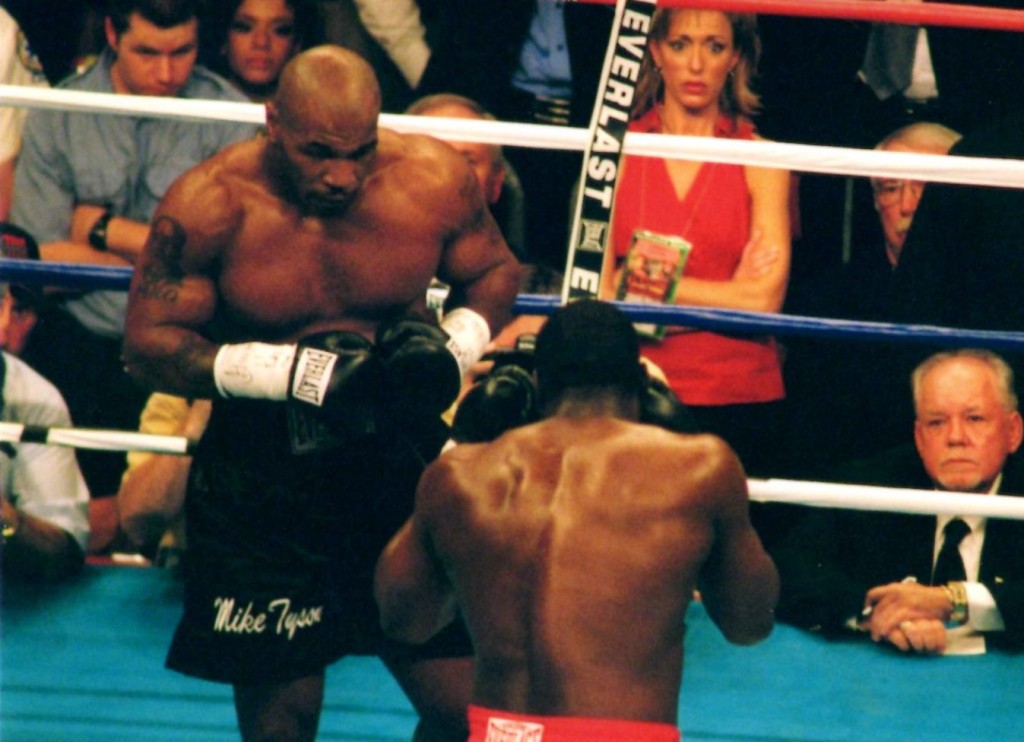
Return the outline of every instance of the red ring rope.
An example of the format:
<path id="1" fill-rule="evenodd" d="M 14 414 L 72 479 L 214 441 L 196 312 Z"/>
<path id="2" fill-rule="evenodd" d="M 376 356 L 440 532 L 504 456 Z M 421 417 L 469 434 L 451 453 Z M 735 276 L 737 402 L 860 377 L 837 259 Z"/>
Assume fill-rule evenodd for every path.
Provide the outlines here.
<path id="1" fill-rule="evenodd" d="M 1008 31 L 1024 31 L 1024 11 L 1019 10 L 940 3 L 900 2 L 883 2 L 879 0 L 659 0 L 658 7 L 702 7 L 732 12 L 854 20 L 913 25 L 943 26 Z M 566 0 L 570 2 L 590 4 L 614 4 L 614 0 Z"/>

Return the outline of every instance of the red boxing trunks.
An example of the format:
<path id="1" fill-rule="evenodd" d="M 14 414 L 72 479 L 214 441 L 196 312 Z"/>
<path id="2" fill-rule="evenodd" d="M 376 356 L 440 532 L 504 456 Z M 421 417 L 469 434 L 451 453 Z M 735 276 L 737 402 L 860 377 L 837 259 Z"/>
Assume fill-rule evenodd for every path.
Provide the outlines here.
<path id="1" fill-rule="evenodd" d="M 670 724 L 631 721 L 627 720 L 556 716 L 532 716 L 469 705 L 468 712 L 470 731 L 469 742 L 678 742 L 681 738 L 680 731 Z"/>

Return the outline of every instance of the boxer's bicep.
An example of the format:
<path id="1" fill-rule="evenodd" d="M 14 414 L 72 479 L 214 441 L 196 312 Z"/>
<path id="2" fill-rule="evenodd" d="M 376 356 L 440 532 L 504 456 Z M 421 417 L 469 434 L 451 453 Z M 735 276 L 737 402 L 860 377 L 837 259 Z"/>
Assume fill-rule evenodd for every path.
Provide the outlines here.
<path id="1" fill-rule="evenodd" d="M 124 355 L 128 371 L 148 386 L 169 392 L 207 397 L 212 388 L 212 367 L 217 347 L 204 335 L 206 326 L 214 319 L 217 303 L 217 288 L 208 266 L 215 264 L 218 251 L 215 237 L 220 231 L 216 224 L 222 219 L 220 210 L 192 208 L 196 200 L 176 187 L 171 189 L 154 218 L 147 241 L 132 277 L 125 331 Z"/>
<path id="2" fill-rule="evenodd" d="M 444 250 L 438 276 L 452 287 L 446 309 L 462 306 L 469 307 L 487 319 L 493 336 L 510 318 L 510 314 L 520 283 L 520 266 L 501 233 L 486 204 L 470 184 L 465 184 L 460 191 L 461 209 L 457 229 L 453 230 Z"/>
<path id="3" fill-rule="evenodd" d="M 188 266 L 185 259 L 185 250 L 188 238 L 184 225 L 171 216 L 158 216 L 151 226 L 150 233 L 144 253 L 133 278 L 131 291 L 133 300 L 149 306 L 150 310 L 165 320 L 176 319 L 185 324 L 201 324 L 211 319 L 216 297 L 216 289 L 212 278 L 194 266 Z"/>

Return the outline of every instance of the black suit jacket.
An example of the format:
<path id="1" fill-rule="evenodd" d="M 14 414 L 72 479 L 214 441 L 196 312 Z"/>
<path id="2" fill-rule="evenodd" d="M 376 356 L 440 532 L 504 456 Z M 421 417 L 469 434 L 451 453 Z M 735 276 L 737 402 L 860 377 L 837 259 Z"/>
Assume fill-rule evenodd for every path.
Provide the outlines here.
<path id="1" fill-rule="evenodd" d="M 821 509 L 806 517 L 773 552 L 781 576 L 781 592 L 777 615 L 783 622 L 833 635 L 841 634 L 848 619 L 859 614 L 868 588 L 912 577 L 924 585 L 930 582 L 936 520 L 934 516 L 863 511 Z M 1024 521 L 989 518 L 980 561 L 979 579 L 991 592 L 1002 615 L 1006 630 L 989 636 L 993 646 L 1024 649 Z M 848 467 L 837 480 L 850 483 L 904 488 L 931 489 L 932 485 L 913 446 L 906 445 Z M 1003 471 L 1002 496 L 1024 495 L 1024 465 L 1011 457 Z"/>
<path id="2" fill-rule="evenodd" d="M 960 328 L 1017 332 L 1024 328 L 1024 302 L 1020 296 L 1024 274 L 1024 189 L 944 185 L 933 183 L 926 187 L 893 278 L 893 322 Z M 1024 159 L 1024 116 L 1008 119 L 966 136 L 950 152 L 955 155 Z M 914 365 L 937 348 L 910 345 L 893 356 L 892 362 L 900 365 L 891 369 L 896 378 L 907 378 Z M 1024 351 L 1004 351 L 1003 355 L 1016 372 L 1018 394 L 1024 387 Z"/>
<path id="3" fill-rule="evenodd" d="M 1021 112 L 1021 96 L 1013 84 L 1006 84 L 1012 80 L 1020 80 L 1024 74 L 1024 33 L 933 26 L 928 28 L 929 51 L 943 109 L 942 122 L 965 134 L 1001 118 Z M 1024 8 L 1023 0 L 957 0 L 957 4 L 1012 9 Z"/>
<path id="4" fill-rule="evenodd" d="M 873 147 L 892 127 L 887 116 L 876 120 L 869 111 L 879 102 L 858 78 L 872 25 L 866 22 L 765 15 L 758 19 L 763 45 L 759 87 L 763 95 L 764 108 L 758 127 L 765 136 L 779 140 L 853 147 Z M 1021 111 L 1022 99 L 1012 81 L 1024 78 L 1024 34 L 991 30 L 928 26 L 929 49 L 943 108 L 930 115 L 964 134 L 993 121 Z M 1024 8 L 1024 0 L 957 0 L 957 4 L 1015 9 Z"/>
<path id="5" fill-rule="evenodd" d="M 1018 331 L 1024 326 L 1024 304 L 1021 300 L 1021 281 L 1024 276 L 1024 191 L 1018 189 L 947 185 L 932 183 L 925 189 L 894 276 L 894 312 L 898 321 L 927 323 L 966 328 Z M 952 148 L 950 155 L 1024 159 L 1024 117 L 1005 120 L 966 136 Z"/>
<path id="6" fill-rule="evenodd" d="M 906 441 L 913 421 L 912 402 L 906 375 L 894 375 L 886 363 L 893 349 L 880 342 L 869 343 L 856 339 L 805 337 L 786 338 L 786 360 L 783 369 L 787 398 L 785 404 L 793 418 L 787 432 L 794 450 L 805 454 L 793 460 L 797 478 L 816 479 L 832 477 L 837 464 L 874 455 Z M 786 314 L 838 319 L 889 322 L 893 275 L 880 234 L 876 242 L 855 247 L 852 260 L 848 265 L 822 268 L 792 285 L 786 299 Z M 819 414 L 827 408 L 829 415 Z"/>

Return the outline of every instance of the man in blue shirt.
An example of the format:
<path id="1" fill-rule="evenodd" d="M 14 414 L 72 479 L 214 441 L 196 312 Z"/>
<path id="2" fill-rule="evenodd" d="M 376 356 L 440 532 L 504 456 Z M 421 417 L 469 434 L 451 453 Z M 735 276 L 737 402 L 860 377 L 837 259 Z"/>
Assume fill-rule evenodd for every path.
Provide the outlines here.
<path id="1" fill-rule="evenodd" d="M 26 125 L 22 152 L 17 166 L 11 220 L 31 233 L 40 244 L 43 260 L 114 266 L 132 265 L 149 232 L 149 218 L 165 191 L 180 174 L 230 144 L 254 136 L 256 126 L 221 122 L 200 123 L 126 116 L 39 110 L 31 112 Z M 119 355 L 127 295 L 121 292 L 92 291 L 66 295 L 38 326 L 24 358 L 57 385 L 67 399 L 76 426 L 134 429 L 146 395 L 123 372 Z M 198 47 L 198 0 L 115 0 L 103 24 L 108 47 L 92 67 L 60 84 L 60 88 L 105 93 L 244 101 L 228 83 L 195 63 Z M 124 459 L 122 455 L 80 452 L 79 456 L 92 492 L 97 495 L 116 493 Z"/>

